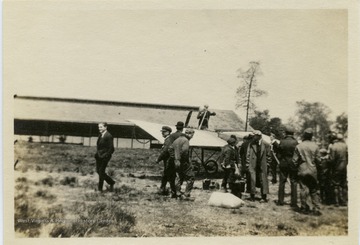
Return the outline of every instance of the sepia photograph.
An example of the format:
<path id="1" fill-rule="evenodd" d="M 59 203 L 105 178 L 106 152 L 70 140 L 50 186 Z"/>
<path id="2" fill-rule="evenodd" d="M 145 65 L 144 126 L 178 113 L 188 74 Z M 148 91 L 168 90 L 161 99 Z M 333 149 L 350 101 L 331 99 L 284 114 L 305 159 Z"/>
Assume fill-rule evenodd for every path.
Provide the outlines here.
<path id="1" fill-rule="evenodd" d="M 322 244 L 355 244 L 359 243 L 358 156 L 358 107 L 355 68 L 358 61 L 358 3 L 349 0 L 326 7 L 318 0 L 313 5 L 298 4 L 288 1 L 269 3 L 203 1 L 199 3 L 172 1 L 8 1 L 3 2 L 3 142 L 4 217 L 5 241 L 16 244 L 47 243 L 100 243 L 104 237 L 110 241 L 135 244 L 188 243 L 214 243 L 267 242 L 273 244 L 315 242 Z"/>

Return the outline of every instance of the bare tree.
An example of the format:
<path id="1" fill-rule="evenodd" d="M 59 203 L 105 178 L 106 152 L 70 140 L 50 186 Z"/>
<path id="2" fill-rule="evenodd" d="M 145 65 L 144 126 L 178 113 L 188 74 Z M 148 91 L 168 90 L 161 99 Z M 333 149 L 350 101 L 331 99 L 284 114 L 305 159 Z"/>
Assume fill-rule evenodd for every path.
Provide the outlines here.
<path id="1" fill-rule="evenodd" d="M 236 94 L 237 100 L 236 105 L 236 109 L 241 108 L 246 108 L 246 114 L 245 131 L 247 131 L 249 116 L 249 111 L 255 111 L 256 107 L 253 101 L 254 98 L 262 96 L 267 94 L 265 90 L 257 89 L 257 76 L 262 75 L 260 68 L 260 63 L 253 61 L 249 63 L 250 67 L 245 71 L 238 69 L 238 76 L 241 80 L 240 85 L 237 89 Z"/>

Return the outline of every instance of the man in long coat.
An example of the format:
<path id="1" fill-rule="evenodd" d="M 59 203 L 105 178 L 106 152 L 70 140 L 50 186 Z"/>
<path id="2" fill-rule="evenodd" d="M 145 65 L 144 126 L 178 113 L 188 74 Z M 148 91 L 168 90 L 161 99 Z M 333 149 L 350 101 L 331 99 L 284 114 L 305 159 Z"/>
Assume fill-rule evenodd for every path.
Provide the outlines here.
<path id="1" fill-rule="evenodd" d="M 260 202 L 267 202 L 267 194 L 269 194 L 269 188 L 267 175 L 267 171 L 268 167 L 272 160 L 271 156 L 271 152 L 270 145 L 262 140 L 262 133 L 256 129 L 253 133 L 254 135 L 252 141 L 249 145 L 247 150 L 246 165 L 248 168 L 250 175 L 250 200 L 253 201 L 255 200 L 256 187 L 261 188 L 261 198 Z"/>

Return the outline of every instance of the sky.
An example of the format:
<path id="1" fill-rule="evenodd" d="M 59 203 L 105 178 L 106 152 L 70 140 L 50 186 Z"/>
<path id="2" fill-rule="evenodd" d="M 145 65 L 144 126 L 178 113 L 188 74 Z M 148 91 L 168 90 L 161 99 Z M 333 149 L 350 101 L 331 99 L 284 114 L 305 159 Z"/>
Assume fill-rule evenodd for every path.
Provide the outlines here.
<path id="1" fill-rule="evenodd" d="M 4 82 L 11 85 L 14 92 L 19 95 L 76 98 L 198 106 L 208 104 L 210 108 L 234 110 L 242 119 L 246 118 L 243 110 L 235 110 L 235 92 L 241 81 L 237 76 L 239 68 L 247 70 L 251 61 L 259 61 L 262 72 L 257 78 L 258 88 L 266 90 L 268 95 L 254 101 L 259 110 L 269 109 L 271 117 L 279 117 L 285 122 L 296 113 L 296 101 L 321 102 L 331 109 L 330 119 L 334 120 L 336 116 L 348 111 L 347 14 L 346 10 L 293 10 L 267 9 L 263 10 L 229 9 L 130 10 L 108 7 L 98 8 L 90 8 L 80 4 L 68 6 L 64 4 L 60 6 L 18 3 L 5 5 L 4 13 Z"/>

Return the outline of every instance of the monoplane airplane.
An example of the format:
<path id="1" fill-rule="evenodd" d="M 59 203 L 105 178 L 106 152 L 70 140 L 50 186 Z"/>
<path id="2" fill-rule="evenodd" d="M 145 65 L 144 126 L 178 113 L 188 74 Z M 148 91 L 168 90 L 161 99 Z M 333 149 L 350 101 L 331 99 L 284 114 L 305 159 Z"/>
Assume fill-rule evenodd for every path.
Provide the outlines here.
<path id="1" fill-rule="evenodd" d="M 196 128 L 192 128 L 195 132 L 194 137 L 190 141 L 190 159 L 195 163 L 196 171 L 199 172 L 199 165 L 203 166 L 206 172 L 210 174 L 216 173 L 219 169 L 217 160 L 219 158 L 222 147 L 227 144 L 227 140 L 231 135 L 235 135 L 240 143 L 243 141 L 243 137 L 248 135 L 252 132 L 232 131 L 218 131 L 218 132 L 206 130 L 200 130 Z M 172 132 L 176 131 L 175 125 L 169 125 L 129 119 L 129 121 L 148 133 L 160 143 L 157 144 L 164 144 L 164 138 L 162 137 L 161 130 L 162 126 L 168 126 L 172 128 Z M 263 135 L 264 140 L 269 142 L 268 136 Z"/>

